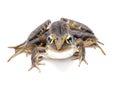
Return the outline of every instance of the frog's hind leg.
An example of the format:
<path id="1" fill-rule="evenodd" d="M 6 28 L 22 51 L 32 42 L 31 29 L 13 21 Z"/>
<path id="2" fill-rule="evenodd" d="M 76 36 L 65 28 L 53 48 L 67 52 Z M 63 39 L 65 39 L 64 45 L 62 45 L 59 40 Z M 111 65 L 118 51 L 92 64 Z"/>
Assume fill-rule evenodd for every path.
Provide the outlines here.
<path id="1" fill-rule="evenodd" d="M 15 49 L 15 53 L 16 52 L 20 49 L 25 45 L 25 42 L 22 43 L 16 46 L 11 46 L 7 48 L 11 48 Z"/>
<path id="2" fill-rule="evenodd" d="M 8 60 L 8 62 L 12 60 L 13 58 L 20 54 L 24 52 L 24 50 L 23 49 L 19 49 L 18 51 L 18 48 L 16 52 L 15 50 L 15 52 Z"/>
<path id="3" fill-rule="evenodd" d="M 81 32 L 89 33 L 94 35 L 93 31 L 87 26 L 86 25 L 76 21 L 65 18 L 61 18 L 60 20 L 66 22 L 69 26 L 71 30 L 77 30 Z"/>
<path id="4" fill-rule="evenodd" d="M 88 37 L 90 38 L 87 38 L 84 42 L 85 47 L 92 47 L 96 48 L 96 47 L 100 49 L 103 54 L 106 55 L 106 54 L 103 49 L 99 46 L 99 44 L 104 45 L 103 43 L 99 41 L 95 38 Z"/>
<path id="5" fill-rule="evenodd" d="M 104 55 L 106 55 L 106 53 L 104 51 L 99 45 L 100 44 L 103 45 L 105 44 L 101 43 L 103 42 L 97 41 L 98 42 L 94 45 L 99 48 Z M 99 44 L 98 44 L 98 43 L 99 43 Z"/>
<path id="6" fill-rule="evenodd" d="M 11 59 L 24 52 L 23 48 L 25 43 L 25 42 L 21 44 L 16 46 L 10 47 L 7 48 L 11 48 L 15 49 L 15 53 L 8 59 L 8 62 L 12 60 Z"/>

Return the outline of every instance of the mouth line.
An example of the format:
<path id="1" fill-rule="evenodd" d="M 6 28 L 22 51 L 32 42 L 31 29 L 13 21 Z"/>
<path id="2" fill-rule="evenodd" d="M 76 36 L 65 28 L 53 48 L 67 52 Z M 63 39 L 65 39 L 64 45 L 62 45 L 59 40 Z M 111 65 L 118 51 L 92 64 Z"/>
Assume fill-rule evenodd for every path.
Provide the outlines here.
<path id="1" fill-rule="evenodd" d="M 47 49 L 45 50 L 51 50 L 55 52 L 59 52 L 60 53 L 71 49 L 75 47 L 73 45 L 69 45 L 71 46 L 68 46 L 64 48 L 60 49 L 56 49 L 51 46 L 47 46 Z"/>

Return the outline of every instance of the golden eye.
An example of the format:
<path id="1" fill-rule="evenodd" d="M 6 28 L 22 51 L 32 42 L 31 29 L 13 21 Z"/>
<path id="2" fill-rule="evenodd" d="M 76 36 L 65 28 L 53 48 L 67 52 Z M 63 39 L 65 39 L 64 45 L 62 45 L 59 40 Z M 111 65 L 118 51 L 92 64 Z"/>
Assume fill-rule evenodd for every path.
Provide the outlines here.
<path id="1" fill-rule="evenodd" d="M 68 44 L 72 44 L 73 39 L 69 34 L 66 39 L 66 43 Z"/>
<path id="2" fill-rule="evenodd" d="M 50 44 L 54 43 L 53 42 L 53 37 L 51 35 L 47 37 L 47 42 Z"/>

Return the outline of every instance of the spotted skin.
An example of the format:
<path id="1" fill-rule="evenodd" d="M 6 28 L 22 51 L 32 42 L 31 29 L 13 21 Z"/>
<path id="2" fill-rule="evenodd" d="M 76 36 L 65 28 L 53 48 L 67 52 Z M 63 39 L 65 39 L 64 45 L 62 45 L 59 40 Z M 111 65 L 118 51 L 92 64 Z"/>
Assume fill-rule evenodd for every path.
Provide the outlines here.
<path id="1" fill-rule="evenodd" d="M 46 49 L 49 49 L 48 47 L 52 47 L 50 49 L 53 50 L 60 51 L 58 52 L 64 51 L 68 48 L 69 50 L 70 45 L 72 45 L 76 46 L 77 50 L 73 55 L 74 59 L 79 59 L 79 67 L 82 61 L 83 61 L 87 64 L 88 64 L 86 60 L 85 59 L 85 48 L 88 47 L 92 47 L 96 48 L 96 47 L 100 49 L 104 55 L 106 55 L 102 48 L 98 45 L 100 44 L 104 45 L 103 43 L 99 41 L 91 29 L 85 25 L 76 21 L 70 19 L 64 18 L 62 18 L 58 21 L 53 22 L 51 25 L 50 25 L 51 21 L 49 20 L 47 20 L 33 31 L 31 32 L 26 41 L 19 45 L 12 47 L 8 47 L 10 48 L 14 48 L 15 50 L 15 54 L 14 54 L 9 58 L 8 62 L 13 58 L 18 55 L 24 52 L 31 55 L 31 69 L 30 67 L 29 71 L 34 68 L 36 68 L 40 71 L 39 67 L 37 66 L 44 64 L 40 62 L 43 60 L 43 56 L 40 55 L 46 53 Z M 53 38 L 52 39 L 54 43 L 52 45 L 49 41 L 48 43 L 48 38 L 49 36 Z M 70 39 L 74 41 L 69 41 L 68 39 L 69 35 L 71 37 Z M 69 45 L 69 42 L 73 42 L 71 43 Z M 50 26 L 48 29 L 49 24 Z"/>
<path id="2" fill-rule="evenodd" d="M 59 20 L 66 22 L 69 26 L 71 29 L 72 30 L 79 30 L 81 32 L 89 33 L 94 35 L 93 31 L 88 27 L 85 25 L 79 22 L 72 20 L 64 18 L 62 18 Z"/>
<path id="3" fill-rule="evenodd" d="M 65 18 L 61 18 L 60 20 L 66 22 L 73 31 L 70 32 L 73 34 L 78 40 L 78 38 L 82 38 L 84 42 L 85 47 L 94 47 L 94 48 L 98 47 L 105 56 L 106 54 L 104 51 L 99 45 L 100 44 L 104 45 L 102 42 L 98 41 L 98 40 L 91 29 L 85 25 L 76 21 Z"/>
<path id="4" fill-rule="evenodd" d="M 51 21 L 49 20 L 45 21 L 42 25 L 38 26 L 35 30 L 32 31 L 28 37 L 27 41 L 30 41 L 34 39 L 35 37 L 36 39 L 38 35 L 42 35 L 43 34 L 47 31 L 47 27 L 50 25 Z"/>
<path id="5" fill-rule="evenodd" d="M 34 30 L 31 32 L 26 41 L 19 45 L 13 47 L 9 47 L 7 48 L 11 48 L 15 49 L 15 53 L 8 59 L 8 62 L 13 58 L 22 53 L 25 52 L 26 54 L 27 55 L 33 51 L 34 47 L 38 44 L 42 43 L 38 37 L 38 36 L 44 34 L 48 29 L 46 28 L 50 25 L 51 21 L 50 20 L 46 20 L 43 24 L 39 26 Z"/>

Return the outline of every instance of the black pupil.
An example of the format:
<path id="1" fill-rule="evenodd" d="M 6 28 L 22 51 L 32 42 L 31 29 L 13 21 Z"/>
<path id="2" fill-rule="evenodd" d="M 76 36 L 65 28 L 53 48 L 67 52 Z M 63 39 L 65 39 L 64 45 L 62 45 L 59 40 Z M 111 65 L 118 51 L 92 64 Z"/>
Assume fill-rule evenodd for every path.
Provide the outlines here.
<path id="1" fill-rule="evenodd" d="M 70 43 L 72 42 L 72 37 L 70 37 L 66 40 Z"/>
<path id="2" fill-rule="evenodd" d="M 49 37 L 48 36 L 48 40 L 51 44 L 52 39 Z"/>

